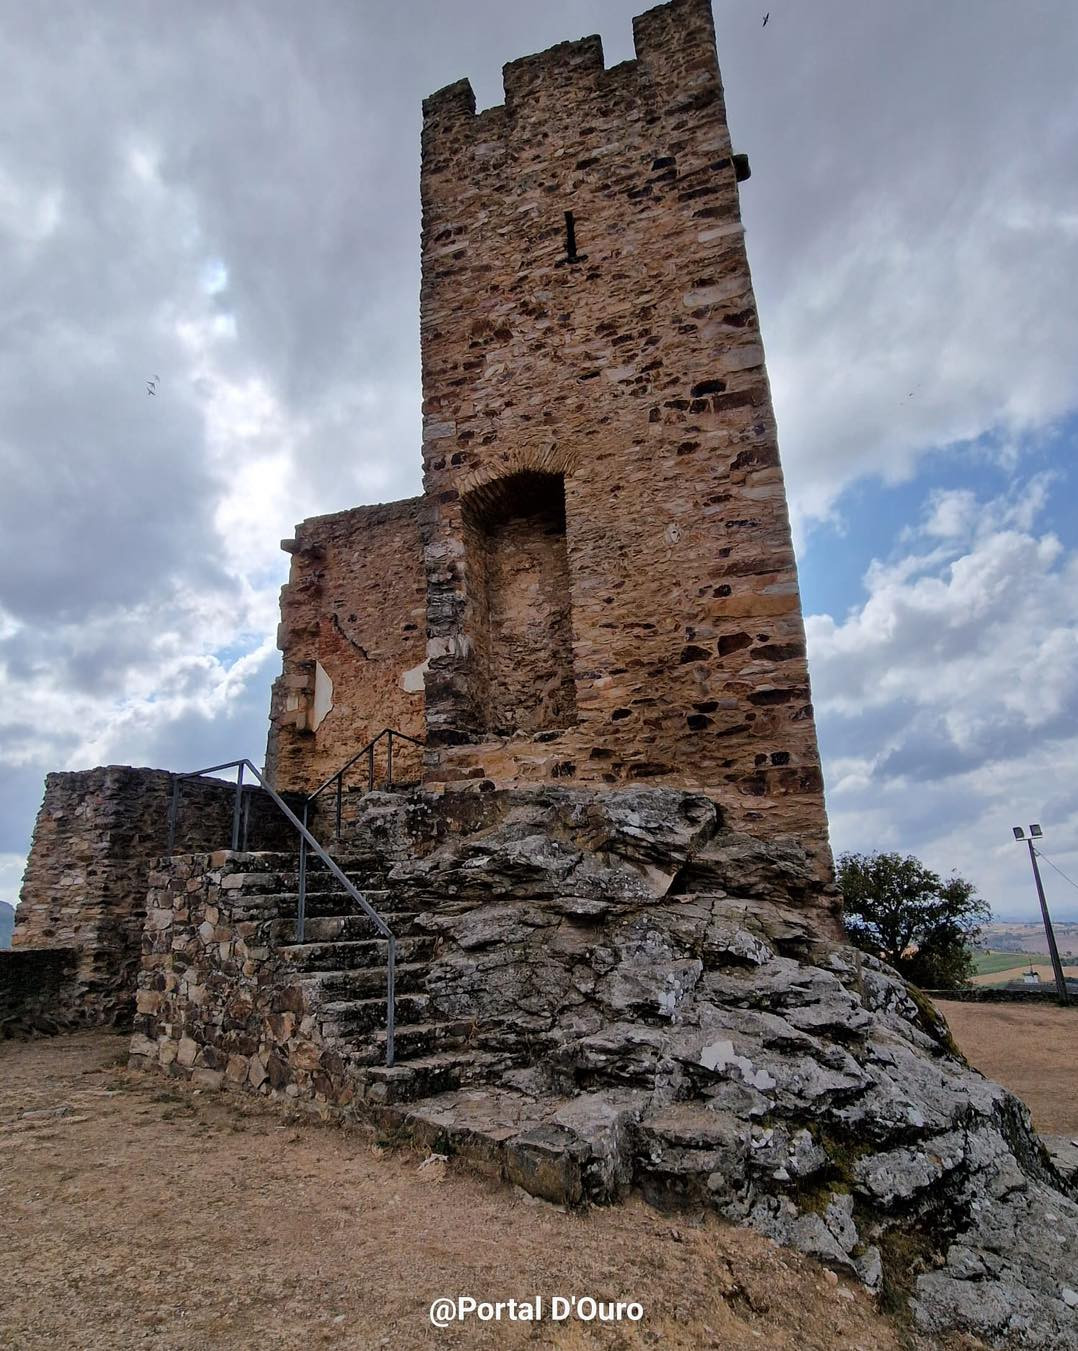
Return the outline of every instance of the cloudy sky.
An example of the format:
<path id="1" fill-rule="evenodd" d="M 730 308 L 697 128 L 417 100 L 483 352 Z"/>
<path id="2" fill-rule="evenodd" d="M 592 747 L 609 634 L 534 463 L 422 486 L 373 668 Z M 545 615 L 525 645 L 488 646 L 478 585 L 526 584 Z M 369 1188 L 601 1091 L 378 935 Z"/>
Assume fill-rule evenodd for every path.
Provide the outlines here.
<path id="1" fill-rule="evenodd" d="M 419 491 L 418 142 L 422 96 L 466 74 L 482 107 L 501 101 L 501 63 L 571 37 L 601 32 L 609 65 L 632 55 L 630 18 L 645 0 L 313 0 L 230 0 L 218 5 L 0 0 L 0 465 L 0 896 L 14 900 L 45 770 L 121 762 L 184 769 L 229 756 L 263 757 L 278 592 L 288 563 L 277 544 L 302 517 Z M 1002 915 L 1035 911 L 1024 853 L 1009 842 L 1011 823 L 1044 822 L 1047 852 L 1078 881 L 1078 526 L 1074 513 L 1078 407 L 1078 7 L 1069 0 L 907 0 L 900 4 L 821 0 L 720 0 L 714 10 L 733 137 L 753 166 L 741 196 L 795 523 L 835 849 L 899 849 L 970 877 Z M 1078 917 L 1078 891 L 1048 869 L 1049 896 L 1058 914 Z"/>

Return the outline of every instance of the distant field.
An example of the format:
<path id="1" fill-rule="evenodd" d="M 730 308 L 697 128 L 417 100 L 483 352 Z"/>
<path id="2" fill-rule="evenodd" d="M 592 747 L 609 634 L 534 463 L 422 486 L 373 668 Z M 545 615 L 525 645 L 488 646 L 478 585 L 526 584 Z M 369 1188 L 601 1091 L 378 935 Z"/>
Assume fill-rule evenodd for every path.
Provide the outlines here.
<path id="1" fill-rule="evenodd" d="M 1020 978 L 1029 968 L 1031 963 L 1043 982 L 1050 983 L 1055 978 L 1049 959 L 1042 954 L 1016 953 L 988 951 L 977 955 L 976 972 L 972 979 L 972 984 L 980 986 L 1001 985 Z M 1078 965 L 1064 957 L 1062 964 L 1064 976 L 1078 978 Z"/>
<path id="2" fill-rule="evenodd" d="M 1046 937 L 1040 922 L 994 921 L 982 926 L 982 937 L 990 952 L 1008 956 L 1020 956 L 1024 953 L 1047 955 Z M 1057 917 L 1054 924 L 1057 942 L 1062 956 L 1066 959 L 1068 954 L 1078 958 L 1078 923 Z"/>
<path id="3" fill-rule="evenodd" d="M 977 954 L 976 963 L 976 971 L 978 975 L 985 975 L 1008 971 L 1018 968 L 1028 968 L 1032 956 L 1039 959 L 1039 955 L 1022 952 L 1004 952 L 991 950 Z"/>

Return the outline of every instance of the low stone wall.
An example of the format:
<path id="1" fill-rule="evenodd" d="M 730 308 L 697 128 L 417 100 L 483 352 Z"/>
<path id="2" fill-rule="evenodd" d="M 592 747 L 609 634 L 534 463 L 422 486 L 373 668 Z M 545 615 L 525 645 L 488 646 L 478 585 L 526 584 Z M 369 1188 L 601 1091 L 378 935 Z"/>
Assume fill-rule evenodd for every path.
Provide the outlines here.
<path id="1" fill-rule="evenodd" d="M 57 948 L 48 950 L 0 950 L 0 1038 L 36 1032 L 56 1032 L 79 1022 L 79 985 L 76 978 L 78 955 L 74 950 Z"/>
<path id="2" fill-rule="evenodd" d="M 159 860 L 150 876 L 130 1063 L 137 1068 L 159 1068 L 209 1088 L 241 1087 L 271 1096 L 305 1100 L 327 1109 L 340 1108 L 353 1098 L 341 1054 L 322 1036 L 316 992 L 304 984 L 296 967 L 283 960 L 274 944 L 291 939 L 295 913 L 280 893 L 293 884 L 290 859 L 279 854 L 242 854 L 224 851 Z"/>
<path id="3" fill-rule="evenodd" d="M 71 948 L 78 952 L 79 1016 L 85 1024 L 121 1023 L 131 1017 L 151 861 L 167 851 L 168 816 L 174 776 L 166 771 L 113 765 L 87 771 L 50 774 L 47 778 L 16 915 L 14 947 L 33 949 Z M 217 848 L 230 841 L 235 788 L 220 781 L 201 779 L 182 782 L 175 839 L 184 850 Z M 294 832 L 267 796 L 258 789 L 247 793 L 247 835 L 254 847 L 296 848 Z"/>
<path id="4" fill-rule="evenodd" d="M 1022 989 L 1013 989 L 986 987 L 975 987 L 963 989 L 941 989 L 924 991 L 931 999 L 958 1001 L 962 1002 L 1059 1004 L 1059 997 L 1053 983 Z M 1071 1002 L 1064 1006 L 1078 1011 L 1078 987 L 1070 991 Z"/>

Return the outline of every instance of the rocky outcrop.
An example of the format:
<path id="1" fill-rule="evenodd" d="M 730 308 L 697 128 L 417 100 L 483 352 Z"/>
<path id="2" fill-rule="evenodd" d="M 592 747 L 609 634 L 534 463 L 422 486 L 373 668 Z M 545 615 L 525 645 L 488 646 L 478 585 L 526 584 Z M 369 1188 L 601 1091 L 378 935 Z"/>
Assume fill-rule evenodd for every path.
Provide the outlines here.
<path id="1" fill-rule="evenodd" d="M 933 1335 L 957 1327 L 999 1345 L 1078 1348 L 1078 1208 L 1062 1146 L 1050 1157 L 1019 1100 L 966 1065 L 932 1005 L 884 965 L 842 943 L 832 894 L 793 840 L 764 841 L 728 830 L 710 799 L 680 791 L 487 790 L 480 784 L 448 794 L 369 794 L 360 802 L 340 861 L 370 889 L 401 936 L 399 1064 L 384 1067 L 379 948 L 328 892 L 317 901 L 314 937 L 296 945 L 283 863 L 227 855 L 173 862 L 152 908 L 136 1055 L 181 1074 L 213 1069 L 213 1080 L 361 1116 L 442 1152 L 455 1151 L 538 1195 L 563 1203 L 612 1202 L 637 1187 L 657 1206 L 713 1210 L 854 1275 Z"/>
<path id="2" fill-rule="evenodd" d="M 488 1081 L 402 1110 L 413 1125 L 500 1140 L 507 1175 L 558 1200 L 612 1200 L 636 1184 L 656 1203 L 708 1207 L 844 1270 L 896 1301 L 908 1299 L 925 1330 L 964 1329 L 999 1344 L 1078 1348 L 1078 1204 L 1036 1136 L 1023 1103 L 967 1066 L 934 1008 L 887 967 L 825 934 L 831 901 L 793 841 L 763 841 L 725 830 L 711 801 L 693 795 L 657 790 L 619 794 L 505 792 L 474 808 L 481 825 L 390 871 L 389 884 L 425 910 L 418 922 L 440 941 L 426 985 L 439 1016 L 475 1018 L 475 1049 L 503 1059 Z M 385 831 L 386 804 L 373 802 L 368 827 Z"/>

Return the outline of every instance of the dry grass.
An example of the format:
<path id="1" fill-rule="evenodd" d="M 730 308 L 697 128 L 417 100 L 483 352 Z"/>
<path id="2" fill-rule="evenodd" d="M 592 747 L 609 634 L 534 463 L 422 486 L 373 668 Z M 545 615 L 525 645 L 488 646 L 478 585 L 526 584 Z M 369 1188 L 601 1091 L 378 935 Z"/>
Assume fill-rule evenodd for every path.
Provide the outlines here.
<path id="1" fill-rule="evenodd" d="M 970 1062 L 985 1075 L 1008 1087 L 1027 1103 L 1039 1130 L 1055 1134 L 1078 1134 L 1078 1010 L 1039 1005 L 992 1004 L 941 1000 L 936 1004 L 946 1018 L 957 1043 Z"/>
<path id="2" fill-rule="evenodd" d="M 753 1348 L 885 1351 L 903 1342 L 863 1290 L 750 1232 L 694 1217 L 666 1218 L 640 1203 L 570 1215 L 452 1166 L 420 1168 L 417 1155 L 381 1148 L 362 1132 L 291 1121 L 255 1100 L 193 1091 L 168 1080 L 121 1069 L 125 1041 L 98 1033 L 0 1046 L 0 1245 L 5 1267 L 0 1346 L 28 1351 L 41 1348 L 176 1351 L 305 1348 L 609 1348 Z M 584 1324 L 470 1324 L 435 1333 L 427 1309 L 435 1296 L 465 1294 L 492 1300 L 573 1293 L 641 1301 L 645 1319 L 613 1329 Z"/>

